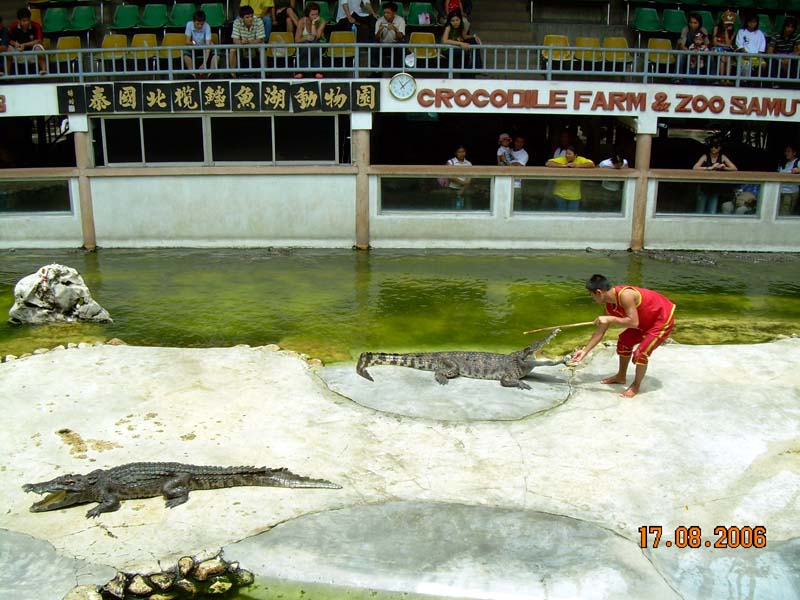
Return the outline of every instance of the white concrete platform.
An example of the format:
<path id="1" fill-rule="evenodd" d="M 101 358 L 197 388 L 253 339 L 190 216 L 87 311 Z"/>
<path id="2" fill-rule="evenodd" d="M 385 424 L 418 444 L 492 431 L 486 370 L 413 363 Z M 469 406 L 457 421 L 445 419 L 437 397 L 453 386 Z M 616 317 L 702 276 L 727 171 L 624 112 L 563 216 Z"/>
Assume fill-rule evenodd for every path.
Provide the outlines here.
<path id="1" fill-rule="evenodd" d="M 664 346 L 655 353 L 643 391 L 634 399 L 619 398 L 620 387 L 597 383 L 617 366 L 612 348 L 599 348 L 575 371 L 560 366 L 533 373 L 530 391 L 503 388 L 496 382 L 456 380 L 442 389 L 429 374 L 387 367 L 372 374 L 391 387 L 369 406 L 349 400 L 350 386 L 371 385 L 350 367 L 325 369 L 322 377 L 337 382 L 333 392 L 301 356 L 268 348 L 188 349 L 105 346 L 53 352 L 0 364 L 0 389 L 5 402 L 0 489 L 6 502 L 0 518 L 0 598 L 26 599 L 24 590 L 38 589 L 36 600 L 61 599 L 75 583 L 104 582 L 112 568 L 152 571 L 185 555 L 225 548 L 227 558 L 265 577 L 472 598 L 569 598 L 800 599 L 800 338 L 787 338 L 767 344 L 744 346 Z M 91 521 L 84 516 L 91 504 L 37 515 L 27 509 L 39 496 L 24 493 L 20 486 L 68 472 L 84 473 L 133 461 L 175 461 L 199 464 L 284 466 L 301 475 L 327 478 L 344 486 L 342 490 L 242 488 L 192 492 L 186 504 L 167 510 L 161 498 L 125 501 L 120 509 Z M 703 541 L 716 541 L 715 527 L 766 527 L 766 548 L 667 547 L 679 526 L 700 526 Z M 640 549 L 640 526 L 661 526 L 664 534 L 659 548 Z M 436 410 L 426 414 L 422 400 L 431 393 L 438 397 Z M 32 548 L 21 554 L 10 549 L 22 539 Z M 393 411 L 393 397 L 407 406 Z M 463 389 L 472 393 L 465 409 Z M 553 389 L 566 392 L 554 401 Z"/>

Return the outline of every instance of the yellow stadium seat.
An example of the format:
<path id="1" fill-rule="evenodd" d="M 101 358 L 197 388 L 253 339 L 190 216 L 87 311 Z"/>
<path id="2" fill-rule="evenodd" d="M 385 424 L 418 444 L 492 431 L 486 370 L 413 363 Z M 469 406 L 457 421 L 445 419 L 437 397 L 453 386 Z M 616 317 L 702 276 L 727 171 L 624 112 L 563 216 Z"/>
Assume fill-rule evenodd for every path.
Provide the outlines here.
<path id="1" fill-rule="evenodd" d="M 81 48 L 81 38 L 78 36 L 62 36 L 57 39 L 56 50 L 72 50 Z M 59 62 L 77 60 L 80 55 L 76 52 L 69 52 L 65 53 L 59 53 L 54 55 L 54 59 Z"/>
<path id="2" fill-rule="evenodd" d="M 414 54 L 417 60 L 423 59 L 429 59 L 436 58 L 439 54 L 437 48 L 426 48 L 421 46 L 436 45 L 436 39 L 433 33 L 429 32 L 412 32 L 409 37 L 408 43 L 413 49 Z"/>
<path id="3" fill-rule="evenodd" d="M 554 61 L 567 61 L 572 59 L 572 54 L 570 50 L 554 49 L 555 50 L 544 49 L 542 52 L 542 56 L 546 62 L 550 58 Z M 568 37 L 563 35 L 545 35 L 543 45 L 552 47 L 569 46 L 570 44 Z"/>
<path id="4" fill-rule="evenodd" d="M 600 47 L 600 40 L 595 37 L 576 37 L 575 42 L 575 46 L 582 48 L 589 48 L 586 50 L 576 50 L 574 53 L 574 57 L 578 62 L 591 63 L 602 61 L 602 53 L 598 50 L 591 50 Z"/>
<path id="5" fill-rule="evenodd" d="M 617 66 L 627 67 L 633 60 L 631 52 L 627 51 L 629 47 L 626 37 L 605 37 L 603 41 L 603 46 L 606 50 L 605 55 L 605 60 Z"/>
<path id="6" fill-rule="evenodd" d="M 127 36 L 123 34 L 106 34 L 103 39 L 101 45 L 101 49 L 108 51 L 102 53 L 102 58 L 105 60 L 114 60 L 123 59 L 127 53 L 115 51 L 118 49 L 127 49 L 128 43 Z"/>
<path id="7" fill-rule="evenodd" d="M 132 53 L 131 56 L 138 60 L 152 59 L 157 57 L 157 47 L 158 47 L 156 35 L 153 33 L 139 33 L 134 35 L 131 41 L 130 47 L 141 49 Z"/>
<path id="8" fill-rule="evenodd" d="M 329 43 L 334 44 L 356 44 L 356 37 L 354 32 L 350 31 L 334 31 L 330 33 Z M 355 47 L 349 47 L 347 48 L 328 48 L 326 52 L 326 56 L 336 59 L 340 59 L 353 58 L 355 55 Z"/>
<path id="9" fill-rule="evenodd" d="M 676 57 L 674 54 L 660 53 L 649 53 L 648 58 L 649 62 L 656 67 L 661 66 L 669 66 L 674 65 L 676 61 Z M 672 43 L 669 39 L 661 38 L 649 38 L 647 48 L 649 49 L 672 50 Z"/>
<path id="10" fill-rule="evenodd" d="M 169 32 L 164 34 L 161 44 L 162 47 L 186 46 L 186 37 L 184 33 L 173 32 Z M 166 59 L 169 58 L 173 59 L 180 58 L 182 54 L 182 50 L 178 49 L 171 49 L 167 50 L 161 50 L 158 57 Z"/>
<path id="11" fill-rule="evenodd" d="M 275 31 L 271 32 L 266 50 L 266 56 L 270 58 L 278 57 L 283 58 L 287 56 L 294 56 L 296 52 L 296 48 L 292 47 L 286 48 L 274 48 L 270 45 L 277 44 L 294 44 L 294 40 L 292 34 L 285 32 L 278 32 Z"/>

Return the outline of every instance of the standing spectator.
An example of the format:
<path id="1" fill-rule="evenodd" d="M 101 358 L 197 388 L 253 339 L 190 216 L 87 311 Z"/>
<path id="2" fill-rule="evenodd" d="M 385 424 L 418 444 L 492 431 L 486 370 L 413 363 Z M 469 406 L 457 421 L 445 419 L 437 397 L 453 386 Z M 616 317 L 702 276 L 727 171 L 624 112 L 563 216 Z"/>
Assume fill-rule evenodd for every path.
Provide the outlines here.
<path id="1" fill-rule="evenodd" d="M 619 169 L 627 169 L 629 165 L 627 160 L 623 158 L 618 154 L 614 154 L 613 156 L 600 162 L 597 166 L 600 168 L 621 170 Z M 604 179 L 601 185 L 606 190 L 612 192 L 617 192 L 621 189 L 622 185 L 618 180 L 612 179 Z"/>
<path id="2" fill-rule="evenodd" d="M 525 145 L 525 138 L 520 135 L 516 135 L 513 142 L 513 147 L 511 151 L 511 161 L 507 166 L 516 167 L 522 167 L 526 166 L 529 160 L 529 156 L 524 147 Z M 522 180 L 519 178 L 515 178 L 513 182 L 515 204 L 520 202 L 522 198 Z"/>
<path id="3" fill-rule="evenodd" d="M 574 212 L 580 210 L 581 192 L 581 184 L 580 180 L 568 180 L 559 178 L 555 184 L 553 190 L 553 194 L 555 198 L 557 210 Z M 552 158 L 547 161 L 545 166 L 556 168 L 595 168 L 594 162 L 584 157 L 578 156 L 574 146 L 569 146 L 564 157 Z"/>
<path id="4" fill-rule="evenodd" d="M 796 55 L 800 54 L 800 34 L 796 31 L 797 22 L 794 16 L 789 16 L 785 19 L 783 27 L 780 33 L 770 38 L 767 50 L 767 54 L 788 55 Z M 778 69 L 770 69 L 770 75 L 780 77 L 789 78 L 797 75 L 797 67 L 795 67 L 794 76 L 789 72 L 791 63 L 786 57 L 776 61 Z M 773 87 L 778 87 L 777 84 Z"/>
<path id="5" fill-rule="evenodd" d="M 204 11 L 196 11 L 192 21 L 187 22 L 185 28 L 186 44 L 203 48 L 201 51 L 190 50 L 184 51 L 183 60 L 186 69 L 191 70 L 195 68 L 204 69 L 216 69 L 218 62 L 218 56 L 216 51 L 211 48 L 212 38 L 210 25 L 206 22 L 206 15 Z"/>
<path id="6" fill-rule="evenodd" d="M 370 0 L 339 0 L 337 15 L 337 28 L 344 31 L 351 30 L 357 32 L 356 36 L 357 42 L 369 42 L 373 40 L 373 34 L 378 16 Z"/>
<path id="7" fill-rule="evenodd" d="M 711 50 L 719 53 L 726 52 L 733 52 L 736 33 L 734 27 L 736 14 L 732 11 L 728 10 L 720 14 L 719 20 L 713 29 Z M 720 56 L 716 74 L 726 77 L 730 75 L 728 56 Z M 728 84 L 728 81 L 723 81 L 723 84 Z"/>
<path id="8" fill-rule="evenodd" d="M 31 14 L 30 10 L 26 8 L 18 9 L 17 16 L 17 21 L 13 24 L 9 34 L 9 45 L 15 52 L 43 52 L 44 48 L 42 44 L 43 39 L 41 26 L 37 23 L 31 20 Z M 47 75 L 47 60 L 44 55 L 40 54 L 36 57 L 39 67 L 39 75 Z M 21 62 L 28 62 L 24 60 Z"/>
<path id="9" fill-rule="evenodd" d="M 8 29 L 4 25 L 2 16 L 0 16 L 0 53 L 4 53 L 8 51 L 9 45 L 9 33 Z M 7 69 L 6 62 L 4 57 L 0 57 L 0 76 L 4 75 Z"/>
<path id="10" fill-rule="evenodd" d="M 513 161 L 512 151 L 510 147 L 512 143 L 512 139 L 510 135 L 506 133 L 501 133 L 498 139 L 499 146 L 497 150 L 497 162 L 498 166 L 510 166 Z"/>
<path id="11" fill-rule="evenodd" d="M 702 33 L 706 40 L 706 44 L 708 44 L 708 32 L 702 25 L 702 17 L 696 12 L 689 13 L 687 25 L 682 30 L 676 44 L 676 49 L 686 51 L 695 41 L 695 37 L 698 32 Z M 678 76 L 692 72 L 687 70 L 688 61 L 686 55 L 679 55 Z"/>
<path id="12" fill-rule="evenodd" d="M 406 20 L 397 14 L 398 6 L 395 2 L 391 1 L 385 4 L 383 8 L 383 15 L 375 22 L 375 39 L 378 43 L 390 45 L 402 44 L 405 42 Z M 385 49 L 375 49 L 374 62 L 376 66 L 398 68 L 403 68 L 404 50 L 400 47 Z"/>
<path id="13" fill-rule="evenodd" d="M 735 44 L 737 51 L 752 54 L 764 53 L 766 46 L 766 38 L 763 32 L 758 29 L 759 22 L 756 14 L 752 13 L 745 16 L 745 27 L 741 28 L 737 33 Z M 750 76 L 754 70 L 758 72 L 764 64 L 762 60 L 758 57 L 739 58 L 739 70 L 741 76 Z"/>
<path id="14" fill-rule="evenodd" d="M 454 10 L 447 15 L 447 22 L 442 37 L 441 43 L 455 46 L 460 48 L 461 52 L 454 57 L 454 68 L 482 69 L 483 65 L 480 51 L 476 50 L 472 50 L 472 46 L 481 44 L 477 36 L 471 34 L 468 21 L 462 18 L 462 13 L 458 10 Z"/>
<path id="15" fill-rule="evenodd" d="M 436 0 L 435 6 L 438 16 L 438 21 L 439 25 L 445 25 L 449 20 L 449 15 L 452 11 L 457 10 L 461 11 L 463 20 L 467 28 L 469 27 L 469 17 L 472 11 L 472 0 Z"/>
<path id="16" fill-rule="evenodd" d="M 325 20 L 320 18 L 320 6 L 315 2 L 308 2 L 305 7 L 304 12 L 304 16 L 299 20 L 295 35 L 295 42 L 306 44 L 314 44 L 326 41 L 324 36 L 326 24 Z M 315 48 L 307 47 L 299 49 L 299 66 L 306 66 L 314 68 L 320 66 L 320 48 Z M 296 73 L 295 79 L 303 78 L 303 73 Z M 316 73 L 315 77 L 319 79 L 323 78 L 322 73 Z"/>
<path id="17" fill-rule="evenodd" d="M 450 177 L 448 181 L 448 188 L 455 191 L 455 209 L 463 209 L 465 205 L 465 195 L 471 181 L 470 177 Z M 461 145 L 456 148 L 454 157 L 448 160 L 446 164 L 452 166 L 471 167 L 472 163 L 466 159 L 467 152 L 465 146 Z"/>
<path id="18" fill-rule="evenodd" d="M 779 215 L 783 216 L 794 215 L 798 204 L 798 198 L 800 198 L 800 185 L 795 184 L 781 183 L 780 193 L 781 203 L 780 201 Z M 800 174 L 799 161 L 797 154 L 797 148 L 795 144 L 788 144 L 785 149 L 784 155 L 785 161 L 782 167 L 779 167 L 778 171 L 783 173 Z"/>
<path id="19" fill-rule="evenodd" d="M 293 35 L 299 22 L 299 18 L 296 9 L 296 0 L 274 0 L 274 5 L 271 13 L 273 29 L 279 31 L 286 31 Z"/>
<path id="20" fill-rule="evenodd" d="M 263 22 L 264 30 L 264 38 L 267 43 L 273 28 L 272 14 L 274 11 L 274 0 L 240 0 L 240 8 L 243 6 L 249 6 L 254 10 L 254 14 Z"/>
<path id="21" fill-rule="evenodd" d="M 249 6 L 241 6 L 239 10 L 239 17 L 234 21 L 232 29 L 232 39 L 234 46 L 230 51 L 229 56 L 229 66 L 234 69 L 237 68 L 238 58 L 240 50 L 236 46 L 250 46 L 263 44 L 265 40 L 265 34 L 263 20 L 255 18 L 253 8 Z M 244 60 L 248 61 L 248 66 L 252 66 L 254 59 L 258 54 L 254 48 L 243 48 L 241 50 Z"/>
<path id="22" fill-rule="evenodd" d="M 693 167 L 693 170 L 720 171 L 736 171 L 737 167 L 733 164 L 727 156 L 722 153 L 722 146 L 720 141 L 713 137 L 707 144 L 707 151 L 698 159 Z M 719 200 L 719 184 L 713 184 L 705 185 L 701 184 L 698 188 L 698 194 L 696 204 L 696 213 L 716 214 Z"/>

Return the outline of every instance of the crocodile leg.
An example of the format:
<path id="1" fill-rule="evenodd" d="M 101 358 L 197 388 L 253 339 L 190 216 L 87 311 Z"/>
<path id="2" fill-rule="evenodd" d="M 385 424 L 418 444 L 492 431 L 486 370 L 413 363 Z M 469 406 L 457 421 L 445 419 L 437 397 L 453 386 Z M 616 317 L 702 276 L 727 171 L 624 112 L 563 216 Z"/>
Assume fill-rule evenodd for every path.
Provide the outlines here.
<path id="1" fill-rule="evenodd" d="M 448 359 L 440 359 L 435 372 L 435 380 L 441 385 L 445 385 L 450 381 L 448 380 L 459 376 L 459 370 L 458 365 L 455 361 Z"/>
<path id="2" fill-rule="evenodd" d="M 529 385 L 521 380 L 514 377 L 515 376 L 507 375 L 500 379 L 500 382 L 503 387 L 514 387 L 525 390 L 531 389 Z"/>
<path id="3" fill-rule="evenodd" d="M 103 495 L 102 499 L 98 505 L 91 509 L 86 514 L 86 518 L 95 518 L 105 512 L 112 512 L 118 510 L 122 504 L 116 495 L 106 491 Z"/>
<path id="4" fill-rule="evenodd" d="M 167 499 L 165 505 L 169 508 L 173 508 L 188 501 L 189 493 L 190 490 L 189 485 L 190 474 L 180 474 L 171 479 L 165 481 L 162 487 L 162 493 Z"/>

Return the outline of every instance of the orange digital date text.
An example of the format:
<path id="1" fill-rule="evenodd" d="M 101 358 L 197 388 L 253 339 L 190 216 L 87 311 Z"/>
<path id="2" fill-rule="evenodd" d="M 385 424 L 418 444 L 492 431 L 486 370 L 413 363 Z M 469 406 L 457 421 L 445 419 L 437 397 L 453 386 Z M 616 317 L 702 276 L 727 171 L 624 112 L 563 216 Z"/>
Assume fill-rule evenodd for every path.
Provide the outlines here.
<path id="1" fill-rule="evenodd" d="M 663 536 L 663 526 L 639 526 L 640 542 L 640 548 L 657 548 L 661 546 L 683 548 L 699 548 L 703 547 L 724 548 L 765 548 L 767 542 L 765 526 L 715 526 L 714 531 L 714 539 L 704 539 L 700 526 L 678 526 L 673 530 L 671 539 Z"/>

